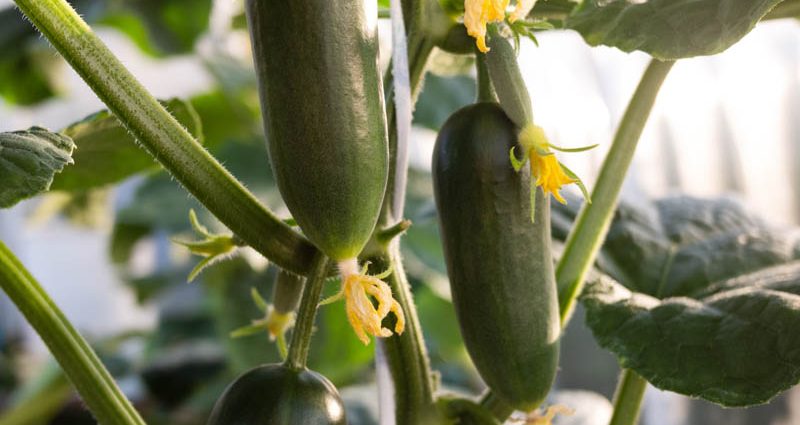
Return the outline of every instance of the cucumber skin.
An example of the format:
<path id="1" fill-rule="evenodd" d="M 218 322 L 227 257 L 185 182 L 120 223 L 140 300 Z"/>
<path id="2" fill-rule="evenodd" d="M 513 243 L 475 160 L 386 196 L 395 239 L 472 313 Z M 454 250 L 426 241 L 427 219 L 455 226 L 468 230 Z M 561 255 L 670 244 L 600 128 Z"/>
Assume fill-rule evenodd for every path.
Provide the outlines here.
<path id="1" fill-rule="evenodd" d="M 452 115 L 441 129 L 434 149 L 433 166 L 434 189 L 452 296 L 465 345 L 477 369 L 488 386 L 502 399 L 516 409 L 529 411 L 539 406 L 551 388 L 557 371 L 560 328 L 556 287 L 550 245 L 549 202 L 537 188 L 536 224 L 530 222 L 529 167 L 517 174 L 510 164 L 509 151 L 517 142 L 517 129 L 498 104 L 478 103 L 461 109 Z"/>
<path id="2" fill-rule="evenodd" d="M 310 370 L 294 371 L 281 364 L 269 364 L 254 368 L 237 378 L 225 391 L 215 405 L 207 425 L 346 425 L 344 405 L 334 385 L 322 375 Z"/>
<path id="3" fill-rule="evenodd" d="M 294 218 L 307 237 L 328 256 L 337 261 L 356 257 L 370 238 L 379 216 L 388 178 L 388 145 L 382 83 L 377 62 L 377 28 L 368 28 L 362 0 L 311 0 L 297 1 L 275 0 L 246 0 L 246 8 L 272 169 L 282 196 Z"/>

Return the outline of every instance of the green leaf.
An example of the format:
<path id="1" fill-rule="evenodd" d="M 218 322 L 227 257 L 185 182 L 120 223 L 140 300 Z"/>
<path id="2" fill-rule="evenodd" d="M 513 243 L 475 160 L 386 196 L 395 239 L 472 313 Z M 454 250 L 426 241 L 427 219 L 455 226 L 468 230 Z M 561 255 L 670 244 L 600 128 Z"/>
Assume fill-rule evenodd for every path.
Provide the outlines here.
<path id="1" fill-rule="evenodd" d="M 41 127 L 33 127 L 28 130 L 4 133 L 0 133 L 0 196 L 0 208 L 8 208 L 20 201 L 45 191 L 49 189 L 56 173 L 61 172 L 65 165 L 73 163 L 72 155 L 75 145 L 69 137 L 56 133 L 51 132 Z"/>
<path id="2" fill-rule="evenodd" d="M 168 54 L 188 53 L 192 51 L 195 43 L 208 27 L 212 4 L 212 0 L 124 0 L 106 6 L 107 12 L 97 20 L 99 24 L 110 26 L 124 33 L 143 51 L 149 54 L 158 56 Z"/>
<path id="3" fill-rule="evenodd" d="M 227 141 L 248 141 L 259 138 L 259 142 L 263 145 L 263 136 L 257 131 L 261 123 L 260 112 L 257 107 L 257 96 L 254 83 L 252 91 L 244 90 L 239 93 L 227 93 L 217 90 L 191 97 L 191 103 L 202 123 L 204 143 L 207 148 L 212 149 Z M 255 100 L 251 104 L 248 99 Z"/>
<path id="4" fill-rule="evenodd" d="M 212 0 L 71 0 L 70 4 L 91 24 L 99 24 L 115 28 L 129 37 L 142 51 L 155 56 L 191 53 L 198 38 L 207 30 L 212 6 Z M 66 69 L 59 55 L 54 55 L 50 46 L 40 38 L 39 34 L 15 7 L 7 7 L 0 10 L 0 97 L 11 104 L 32 105 L 57 95 L 59 91 L 61 70 Z"/>
<path id="5" fill-rule="evenodd" d="M 428 73 L 425 79 L 425 89 L 420 95 L 414 111 L 414 124 L 420 126 L 434 130 L 438 130 L 449 116 L 458 109 L 474 102 L 476 90 L 474 78 L 465 76 L 442 77 L 432 73 Z"/>
<path id="6" fill-rule="evenodd" d="M 708 400 L 728 407 L 745 406 L 763 403 L 800 382 L 800 341 L 796 333 L 800 326 L 800 261 L 720 282 L 697 298 L 675 297 L 661 300 L 644 294 L 632 292 L 610 279 L 601 279 L 588 284 L 581 299 L 587 309 L 587 323 L 601 345 L 616 354 L 622 366 L 633 370 L 658 388 Z"/>
<path id="7" fill-rule="evenodd" d="M 101 111 L 63 129 L 61 133 L 73 140 L 77 146 L 74 158 L 75 166 L 67 169 L 53 181 L 52 190 L 79 191 L 102 186 L 120 181 L 136 173 L 157 168 L 158 166 L 154 159 L 138 145 L 135 140 L 114 115 L 107 111 Z M 202 141 L 202 124 L 191 104 L 179 99 L 172 99 L 161 103 L 194 135 Z"/>
<path id="8" fill-rule="evenodd" d="M 230 338 L 240 338 L 254 335 L 267 332 L 268 330 L 264 321 L 255 321 L 252 323 L 236 329 L 230 332 Z"/>
<path id="9" fill-rule="evenodd" d="M 599 268 L 615 278 L 601 277 L 587 286 L 581 299 L 587 310 L 587 321 L 600 345 L 614 353 L 623 367 L 632 369 L 657 387 L 729 406 L 743 406 L 763 403 L 800 380 L 800 340 L 795 336 L 800 322 L 800 266 L 797 241 L 787 231 L 772 228 L 730 199 L 705 200 L 683 196 L 668 198 L 651 203 L 620 204 L 597 264 Z"/>
<path id="10" fill-rule="evenodd" d="M 254 303 L 262 312 L 267 313 L 269 306 L 265 299 L 261 295 L 255 286 L 251 288 L 251 297 Z"/>
<path id="11" fill-rule="evenodd" d="M 0 96 L 8 103 L 26 106 L 33 105 L 56 95 L 60 90 L 59 72 L 64 68 L 59 58 L 52 53 L 46 45 L 35 39 L 25 44 L 8 49 L 0 48 Z"/>
<path id="12" fill-rule="evenodd" d="M 22 15 L 16 8 L 8 7 L 0 11 L 0 95 L 6 102 L 22 105 L 32 105 L 55 95 L 58 90 L 58 82 L 55 74 L 61 69 L 57 65 L 61 60 L 52 53 L 48 45 L 40 40 L 36 31 L 30 23 L 25 21 Z"/>
<path id="13" fill-rule="evenodd" d="M 606 45 L 616 47 L 627 52 L 640 49 L 658 59 L 667 60 L 714 54 L 724 51 L 748 33 L 780 0 L 586 0 L 568 17 L 567 26 L 578 31 L 590 45 Z"/>
<path id="14" fill-rule="evenodd" d="M 603 247 L 603 253 L 608 261 L 599 267 L 630 289 L 659 298 L 675 296 L 690 296 L 705 289 L 709 284 L 774 265 L 785 263 L 799 258 L 795 240 L 784 231 L 773 228 L 743 209 L 742 205 L 731 199 L 708 200 L 681 196 L 640 204 L 624 203 L 620 205 Z"/>
<path id="15" fill-rule="evenodd" d="M 112 231 L 110 240 L 109 253 L 112 262 L 116 264 L 124 264 L 130 259 L 137 242 L 149 235 L 153 229 L 146 225 L 134 223 L 115 222 Z"/>

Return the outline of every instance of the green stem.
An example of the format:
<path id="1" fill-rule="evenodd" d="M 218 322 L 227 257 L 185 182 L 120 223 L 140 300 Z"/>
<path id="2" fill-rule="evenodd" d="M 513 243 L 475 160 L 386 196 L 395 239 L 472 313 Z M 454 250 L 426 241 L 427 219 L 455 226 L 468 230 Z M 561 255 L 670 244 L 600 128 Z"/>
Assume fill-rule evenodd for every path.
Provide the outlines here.
<path id="1" fill-rule="evenodd" d="M 780 19 L 787 18 L 800 18 L 800 0 L 785 0 L 770 11 L 761 21 L 770 20 Z"/>
<path id="2" fill-rule="evenodd" d="M 61 368 L 56 363 L 48 363 L 41 375 L 15 390 L 9 407 L 0 417 L 0 425 L 24 425 L 49 423 L 57 414 L 73 394 L 72 386 Z"/>
<path id="3" fill-rule="evenodd" d="M 603 165 L 591 195 L 592 203 L 585 203 L 568 237 L 563 254 L 557 266 L 556 272 L 562 327 L 566 324 L 572 312 L 577 297 L 581 292 L 586 274 L 593 263 L 605 237 L 613 216 L 624 179 L 633 158 L 639 139 L 647 121 L 661 86 L 675 61 L 664 62 L 653 59 L 647 68 L 628 106 Z"/>
<path id="4" fill-rule="evenodd" d="M 394 387 L 396 423 L 406 425 L 428 424 L 432 422 L 431 415 L 435 414 L 434 397 L 434 382 L 420 324 L 399 254 L 398 242 L 394 242 L 369 259 L 375 267 L 381 271 L 391 268 L 393 272 L 386 280 L 406 317 L 406 326 L 403 334 L 381 339 L 389 366 Z M 403 1 L 408 42 L 409 73 L 412 102 L 416 99 L 428 59 L 435 45 L 425 34 L 421 27 L 424 16 L 423 5 L 414 1 Z M 377 229 L 383 229 L 390 226 L 402 216 L 403 211 L 396 211 L 394 203 L 396 191 L 405 191 L 405 187 L 396 187 L 394 180 L 397 165 L 397 124 L 394 101 L 393 78 L 389 70 L 384 79 L 390 158 L 389 180 L 387 184 L 387 191 Z"/>
<path id="5" fill-rule="evenodd" d="M 252 247 L 283 268 L 301 274 L 308 274 L 310 261 L 316 254 L 316 248 L 271 213 L 204 149 L 157 101 L 135 78 L 92 31 L 65 0 L 15 0 L 18 7 L 59 52 L 143 146 L 157 160 L 191 193 L 222 222 Z"/>
<path id="6" fill-rule="evenodd" d="M 488 45 L 490 51 L 484 54 L 489 75 L 501 106 L 508 116 L 519 128 L 523 128 L 528 124 L 533 123 L 533 115 L 531 99 L 517 62 L 517 55 L 511 43 L 498 32 L 497 26 L 493 24 L 488 27 L 489 34 Z"/>
<path id="7" fill-rule="evenodd" d="M 384 280 L 391 287 L 394 297 L 400 305 L 406 318 L 406 325 L 403 334 L 380 339 L 387 357 L 394 385 L 396 423 L 407 425 L 432 423 L 432 418 L 435 413 L 434 402 L 434 383 L 424 339 L 408 281 L 403 268 L 398 243 L 392 243 L 387 253 L 370 259 L 376 272 L 391 269 L 393 273 Z"/>
<path id="8" fill-rule="evenodd" d="M 329 259 L 320 253 L 313 260 L 311 267 L 311 273 L 307 279 L 300 304 L 288 354 L 286 361 L 287 366 L 296 370 L 301 370 L 305 368 L 318 305 L 328 272 Z"/>
<path id="9" fill-rule="evenodd" d="M 145 423 L 118 387 L 97 356 L 42 288 L 7 247 L 0 240 L 0 286 L 14 303 L 43 340 L 100 424 L 108 425 L 144 425 Z"/>
<path id="10" fill-rule="evenodd" d="M 486 61 L 486 55 L 482 54 L 479 51 L 476 55 L 477 81 L 477 102 L 497 102 L 497 95 L 493 87 Z"/>
<path id="11" fill-rule="evenodd" d="M 635 425 L 638 421 L 642 400 L 647 387 L 647 381 L 631 370 L 627 369 L 623 369 L 621 373 L 614 399 L 614 406 L 613 415 L 608 425 Z"/>

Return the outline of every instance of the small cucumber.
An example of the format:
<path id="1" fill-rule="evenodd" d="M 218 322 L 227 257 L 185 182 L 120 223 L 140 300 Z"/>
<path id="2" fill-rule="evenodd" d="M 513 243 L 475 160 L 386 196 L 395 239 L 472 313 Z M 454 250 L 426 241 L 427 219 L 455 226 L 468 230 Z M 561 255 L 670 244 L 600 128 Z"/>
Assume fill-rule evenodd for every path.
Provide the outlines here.
<path id="1" fill-rule="evenodd" d="M 273 286 L 272 299 L 273 308 L 278 314 L 285 315 L 295 312 L 299 305 L 301 296 L 304 288 L 305 282 L 304 278 L 284 270 L 280 270 Z"/>
<path id="2" fill-rule="evenodd" d="M 355 258 L 369 240 L 379 215 L 388 178 L 388 146 L 382 82 L 377 63 L 377 7 L 374 0 L 311 0 L 297 1 L 275 0 L 246 0 L 246 10 L 251 36 L 263 115 L 272 167 L 280 192 L 295 220 L 309 239 L 328 256 L 337 261 Z"/>
<path id="3" fill-rule="evenodd" d="M 217 402 L 208 421 L 208 425 L 346 425 L 344 405 L 334 385 L 321 374 L 305 369 L 297 372 L 281 364 L 262 365 L 245 373 L 229 386 Z"/>
<path id="4" fill-rule="evenodd" d="M 560 329 L 549 223 L 549 202 L 538 188 L 535 225 L 530 221 L 529 176 L 527 168 L 517 173 L 509 162 L 509 150 L 517 144 L 517 128 L 496 103 L 478 103 L 461 109 L 452 115 L 440 130 L 434 151 L 433 164 L 434 189 L 453 300 L 465 345 L 479 373 L 497 396 L 514 408 L 529 411 L 537 407 L 549 392 L 557 369 Z"/>

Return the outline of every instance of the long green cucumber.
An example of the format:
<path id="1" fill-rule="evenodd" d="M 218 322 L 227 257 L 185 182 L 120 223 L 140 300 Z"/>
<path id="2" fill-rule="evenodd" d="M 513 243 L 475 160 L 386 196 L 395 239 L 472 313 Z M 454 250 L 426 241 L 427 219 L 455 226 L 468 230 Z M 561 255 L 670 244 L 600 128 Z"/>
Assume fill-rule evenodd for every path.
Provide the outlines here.
<path id="1" fill-rule="evenodd" d="M 337 261 L 355 258 L 369 239 L 377 221 L 387 182 L 388 170 L 388 147 L 382 83 L 377 64 L 377 12 L 375 0 L 311 0 L 297 1 L 275 0 L 246 0 L 246 11 L 251 37 L 263 115 L 272 167 L 281 194 L 294 218 L 308 238 L 328 256 Z"/>
<path id="2" fill-rule="evenodd" d="M 529 181 L 528 169 L 516 173 L 508 158 L 510 149 L 517 144 L 517 128 L 496 103 L 478 103 L 464 108 L 453 114 L 441 129 L 434 149 L 433 166 L 434 188 L 452 296 L 465 345 L 482 378 L 498 397 L 516 409 L 528 411 L 537 407 L 549 392 L 557 369 L 560 330 L 549 224 L 549 201 L 538 188 L 535 224 L 530 222 Z"/>

